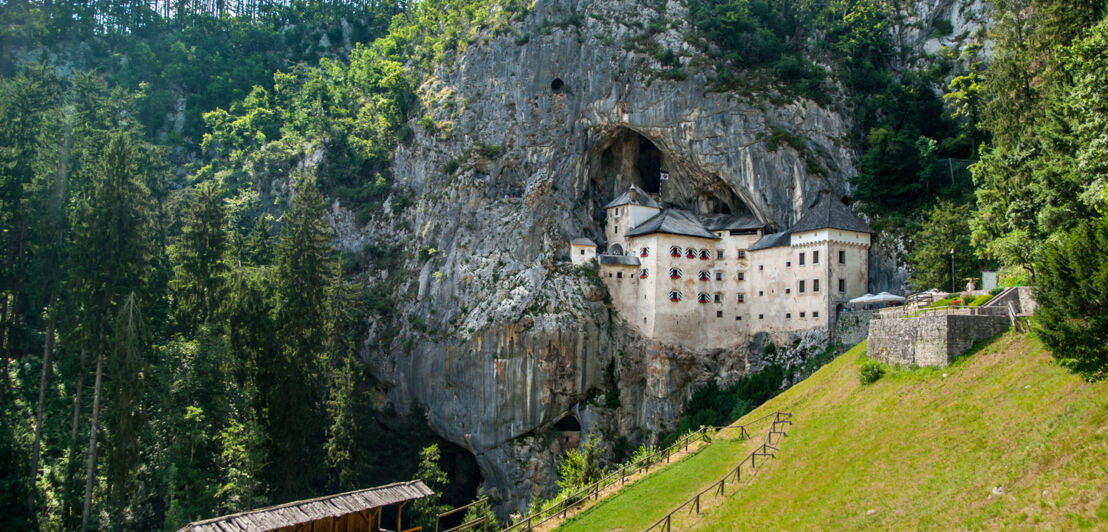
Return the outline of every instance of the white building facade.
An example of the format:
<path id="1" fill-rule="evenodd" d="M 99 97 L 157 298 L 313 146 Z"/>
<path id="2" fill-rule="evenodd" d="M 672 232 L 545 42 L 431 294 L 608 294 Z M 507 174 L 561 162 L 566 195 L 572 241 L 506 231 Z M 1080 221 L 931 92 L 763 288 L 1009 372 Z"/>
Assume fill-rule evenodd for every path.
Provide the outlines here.
<path id="1" fill-rule="evenodd" d="M 584 264 L 594 255 L 619 316 L 649 338 L 694 349 L 735 347 L 747 343 L 751 334 L 768 332 L 779 338 L 787 333 L 830 327 L 837 311 L 850 299 L 865 294 L 871 228 L 839 201 L 825 195 L 787 232 L 764 234 L 765 224 L 751 217 L 720 216 L 702 217 L 677 209 L 666 209 L 636 186 L 606 205 L 605 252 L 596 254 L 597 245 L 583 239 L 572 240 L 571 250 L 574 264 Z"/>

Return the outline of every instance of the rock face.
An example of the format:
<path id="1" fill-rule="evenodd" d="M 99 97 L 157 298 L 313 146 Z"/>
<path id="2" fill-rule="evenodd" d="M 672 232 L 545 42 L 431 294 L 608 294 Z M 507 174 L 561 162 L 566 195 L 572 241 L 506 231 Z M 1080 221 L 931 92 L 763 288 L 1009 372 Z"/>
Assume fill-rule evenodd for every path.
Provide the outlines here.
<path id="1" fill-rule="evenodd" d="M 847 177 L 854 174 L 853 154 L 840 143 L 850 125 L 840 114 L 803 100 L 776 106 L 763 97 L 709 91 L 704 73 L 692 71 L 684 81 L 650 78 L 660 65 L 651 57 L 623 49 L 618 38 L 662 15 L 672 24 L 655 38 L 681 55 L 698 53 L 682 41 L 686 9 L 674 1 L 649 8 L 638 2 L 541 0 L 511 34 L 487 38 L 455 56 L 420 89 L 427 116 L 416 126 L 415 139 L 396 153 L 394 176 L 406 180 L 417 201 L 403 216 L 362 228 L 337 204 L 332 215 L 341 247 L 353 250 L 375 241 L 399 244 L 406 273 L 380 271 L 378 288 L 398 307 L 399 323 L 373 323 L 364 354 L 380 387 L 383 401 L 403 410 L 413 400 L 426 407 L 430 426 L 441 436 L 472 451 L 502 515 L 523 509 L 531 495 L 552 495 L 555 464 L 564 444 L 554 423 L 570 415 L 583 432 L 595 431 L 611 442 L 622 436 L 635 445 L 655 431 L 671 428 L 692 390 L 713 378 L 726 383 L 760 366 L 761 343 L 730 350 L 691 351 L 638 338 L 605 302 L 603 287 L 569 265 L 568 239 L 583 235 L 602 241 L 602 205 L 632 183 L 660 193 L 664 201 L 702 212 L 747 212 L 779 228 L 787 228 L 822 190 L 847 195 Z M 805 155 L 786 142 L 773 149 L 765 141 L 776 128 L 803 139 Z M 670 179 L 660 185 L 656 172 L 668 170 Z M 814 154 L 818 172 L 804 159 Z"/>

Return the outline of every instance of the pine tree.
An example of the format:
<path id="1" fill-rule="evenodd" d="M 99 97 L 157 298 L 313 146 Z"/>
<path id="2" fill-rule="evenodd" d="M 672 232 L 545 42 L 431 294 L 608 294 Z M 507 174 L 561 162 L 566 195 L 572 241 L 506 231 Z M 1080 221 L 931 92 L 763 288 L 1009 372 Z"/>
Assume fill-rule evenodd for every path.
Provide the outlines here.
<path id="1" fill-rule="evenodd" d="M 226 215 L 221 191 L 215 183 L 205 182 L 196 187 L 184 214 L 182 233 L 175 245 L 175 277 L 171 284 L 177 303 L 176 318 L 189 332 L 193 332 L 198 325 L 213 320 L 220 311 L 226 295 L 226 273 L 228 269 L 225 260 L 227 242 Z"/>
<path id="2" fill-rule="evenodd" d="M 272 442 L 271 477 L 278 492 L 285 496 L 302 495 L 321 482 L 319 472 L 325 470 L 322 464 L 305 457 L 322 457 L 323 453 L 318 443 L 322 438 L 324 423 L 321 391 L 325 389 L 323 349 L 326 340 L 324 313 L 329 273 L 331 230 L 324 218 L 323 198 L 313 178 L 302 178 L 294 185 L 291 205 L 283 216 L 280 240 L 277 247 L 275 288 L 279 354 L 262 369 L 269 374 L 269 382 L 263 387 L 267 393 L 267 430 Z"/>

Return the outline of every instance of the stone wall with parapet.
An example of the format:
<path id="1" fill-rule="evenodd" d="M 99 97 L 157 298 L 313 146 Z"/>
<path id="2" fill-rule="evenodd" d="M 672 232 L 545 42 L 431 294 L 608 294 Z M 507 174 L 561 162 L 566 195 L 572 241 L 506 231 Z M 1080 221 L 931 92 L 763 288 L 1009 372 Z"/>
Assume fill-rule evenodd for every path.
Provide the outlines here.
<path id="1" fill-rule="evenodd" d="M 867 355 L 888 364 L 944 367 L 972 346 L 975 342 L 992 337 L 1006 330 L 1011 324 L 1009 317 L 998 315 L 926 314 L 920 317 L 896 319 L 874 319 L 869 322 L 869 340 L 867 346 Z"/>

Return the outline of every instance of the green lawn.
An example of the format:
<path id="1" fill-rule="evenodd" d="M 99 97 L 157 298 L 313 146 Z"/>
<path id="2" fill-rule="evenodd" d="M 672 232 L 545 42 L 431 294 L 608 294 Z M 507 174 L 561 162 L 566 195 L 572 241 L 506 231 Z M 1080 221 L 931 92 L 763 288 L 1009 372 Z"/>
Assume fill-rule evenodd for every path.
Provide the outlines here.
<path id="1" fill-rule="evenodd" d="M 794 413 L 794 424 L 775 459 L 764 464 L 752 481 L 707 511 L 695 524 L 702 530 L 977 529 L 1108 529 L 1108 383 L 1088 384 L 1057 366 L 1038 342 L 1029 336 L 1007 333 L 946 369 L 893 370 L 870 386 L 859 385 L 858 368 L 864 360 L 864 343 L 745 417 L 740 423 L 777 409 Z M 721 444 L 642 481 L 567 525 L 566 530 L 640 530 L 706 485 L 700 478 L 721 476 L 734 462 Z M 1003 487 L 1000 495 L 992 494 L 995 486 Z"/>
<path id="2" fill-rule="evenodd" d="M 670 511 L 674 507 L 684 502 L 705 486 L 709 485 L 735 466 L 739 459 L 748 454 L 755 444 L 760 444 L 769 425 L 767 421 L 757 424 L 751 432 L 754 438 L 742 441 L 717 437 L 715 442 L 678 462 L 656 472 L 626 488 L 616 495 L 601 501 L 595 506 L 570 519 L 556 530 L 563 531 L 631 530 L 639 531 L 650 525 Z M 726 431 L 727 436 L 737 436 L 734 431 Z"/>

